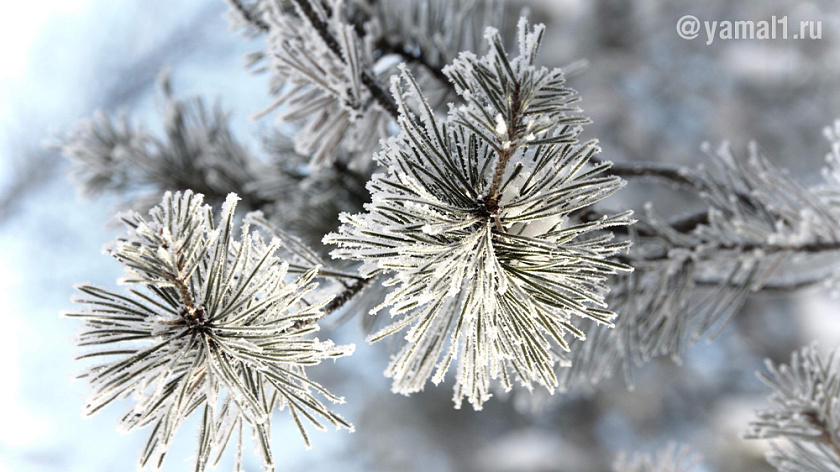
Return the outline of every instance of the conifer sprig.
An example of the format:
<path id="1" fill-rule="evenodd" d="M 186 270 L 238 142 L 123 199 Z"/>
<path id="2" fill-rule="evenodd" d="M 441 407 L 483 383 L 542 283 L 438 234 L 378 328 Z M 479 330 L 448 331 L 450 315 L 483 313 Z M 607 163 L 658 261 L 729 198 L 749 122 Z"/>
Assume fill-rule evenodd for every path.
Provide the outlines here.
<path id="1" fill-rule="evenodd" d="M 564 357 L 557 353 L 568 349 L 567 334 L 583 339 L 584 333 L 574 326 L 578 316 L 609 325 L 614 316 L 603 303 L 606 276 L 629 268 L 610 259 L 629 245 L 613 241 L 607 227 L 630 224 L 629 213 L 605 217 L 595 222 L 569 224 L 568 213 L 593 204 L 622 187 L 621 179 L 603 175 L 609 164 L 589 165 L 589 157 L 598 151 L 596 142 L 578 143 L 579 123 L 585 122 L 571 105 L 578 99 L 576 93 L 563 85 L 562 72 L 533 65 L 544 27 L 530 28 L 524 20 L 520 23 L 520 55 L 508 59 L 496 30 L 488 29 L 489 53 L 480 59 L 467 52 L 445 70 L 465 102 L 442 119 L 436 116 L 409 70 L 392 79 L 392 89 L 398 105 L 400 132 L 376 158 L 389 172 L 375 175 L 369 185 L 373 201 L 363 215 L 343 215 L 340 232 L 328 235 L 324 241 L 338 245 L 334 257 L 361 260 L 361 275 L 391 274 L 388 284 L 397 286 L 375 311 L 389 306 L 397 321 L 369 338 L 372 342 L 406 329 L 406 343 L 385 372 L 394 379 L 394 391 L 406 394 L 422 389 L 429 377 L 437 384 L 457 359 L 456 406 L 466 397 L 477 410 L 488 397 L 491 379 L 498 379 L 503 387 L 510 389 L 515 378 L 530 389 L 534 382 L 552 389 L 558 384 L 552 367 Z"/>
<path id="2" fill-rule="evenodd" d="M 275 408 L 288 410 L 309 447 L 302 419 L 322 430 L 324 422 L 352 430 L 352 426 L 330 410 L 319 397 L 334 403 L 343 401 L 306 376 L 305 367 L 352 353 L 353 346 L 340 346 L 311 337 L 328 299 L 315 304 L 303 300 L 314 288 L 315 268 L 288 283 L 288 265 L 274 255 L 281 243 L 275 240 L 267 244 L 244 223 L 238 238 L 234 237 L 235 195 L 228 196 L 216 220 L 200 194 L 187 193 L 165 194 L 162 203 L 151 211 L 148 220 L 133 211 L 120 216 L 130 231 L 108 248 L 108 252 L 126 267 L 127 294 L 92 286 L 78 286 L 83 295 L 74 299 L 82 307 L 65 315 L 82 319 L 86 325 L 77 344 L 92 349 L 80 357 L 95 362 L 82 376 L 89 382 L 93 392 L 85 406 L 85 414 L 93 414 L 116 400 L 131 398 L 136 402 L 119 423 L 122 430 L 151 427 L 150 437 L 141 455 L 140 466 L 160 467 L 177 429 L 186 418 L 197 411 L 201 418 L 195 471 L 203 471 L 209 463 L 217 462 L 234 432 L 238 442 L 237 467 L 241 467 L 242 430 L 246 426 L 253 430 L 255 444 L 266 470 L 274 470 L 270 445 L 270 417 Z"/>
<path id="3" fill-rule="evenodd" d="M 747 439 L 770 439 L 772 449 L 767 455 L 767 460 L 781 472 L 827 472 L 840 470 L 840 364 L 836 350 L 825 356 L 820 355 L 815 344 L 792 354 L 790 364 L 775 365 L 768 360 L 766 364 L 768 373 L 760 372 L 759 377 L 772 391 L 770 397 L 771 407 L 756 412 L 757 416 L 744 435 Z"/>

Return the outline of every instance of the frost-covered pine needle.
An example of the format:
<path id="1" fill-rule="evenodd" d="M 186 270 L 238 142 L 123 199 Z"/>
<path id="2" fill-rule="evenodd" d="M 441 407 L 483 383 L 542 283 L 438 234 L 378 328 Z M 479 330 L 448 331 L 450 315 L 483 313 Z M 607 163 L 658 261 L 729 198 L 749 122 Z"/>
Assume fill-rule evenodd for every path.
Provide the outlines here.
<path id="1" fill-rule="evenodd" d="M 837 349 L 825 357 L 820 355 L 816 343 L 792 354 L 790 365 L 775 366 L 770 360 L 766 361 L 768 373 L 759 373 L 759 378 L 773 390 L 770 396 L 771 407 L 756 412 L 757 418 L 751 422 L 744 436 L 751 439 L 770 439 L 772 450 L 767 455 L 768 462 L 782 472 L 828 472 L 840 470 L 840 366 Z"/>
<path id="2" fill-rule="evenodd" d="M 242 428 L 250 427 L 265 470 L 274 470 L 270 446 L 270 418 L 274 408 L 287 409 L 309 446 L 303 424 L 305 420 L 321 430 L 324 422 L 352 430 L 352 426 L 327 408 L 319 397 L 334 402 L 344 401 L 307 378 L 304 367 L 352 353 L 353 346 L 339 346 L 312 337 L 326 300 L 313 304 L 303 298 L 314 289 L 315 268 L 292 282 L 287 281 L 288 265 L 273 255 L 280 244 L 276 239 L 268 245 L 244 223 L 238 238 L 234 237 L 234 208 L 238 197 L 229 195 L 216 219 L 201 195 L 188 192 L 164 195 L 162 203 L 150 212 L 148 220 L 134 211 L 120 215 L 129 232 L 109 247 L 108 252 L 126 267 L 126 291 L 118 292 L 85 284 L 77 288 L 83 293 L 74 300 L 82 306 L 65 315 L 82 319 L 85 327 L 78 339 L 79 346 L 91 349 L 79 357 L 94 362 L 82 375 L 93 389 L 83 411 L 90 416 L 115 400 L 130 399 L 135 403 L 120 421 L 119 428 L 126 431 L 148 426 L 150 435 L 139 462 L 159 469 L 178 427 L 193 412 L 201 416 L 195 471 L 218 461 L 231 437 L 236 436 L 241 451 Z"/>
<path id="3" fill-rule="evenodd" d="M 588 159 L 599 150 L 596 142 L 578 143 L 579 124 L 587 122 L 576 107 L 577 93 L 564 86 L 563 72 L 533 65 L 543 32 L 542 24 L 531 29 L 523 18 L 519 24 L 520 55 L 509 59 L 496 30 L 488 28 L 489 53 L 481 58 L 466 52 L 444 70 L 466 104 L 451 108 L 445 119 L 435 116 L 409 70 L 392 79 L 392 90 L 400 110 L 400 132 L 376 158 L 388 171 L 374 176 L 368 186 L 373 198 L 365 214 L 342 216 L 343 226 L 324 240 L 337 246 L 334 257 L 362 260 L 361 275 L 391 274 L 389 284 L 395 286 L 380 308 L 389 307 L 397 321 L 369 338 L 375 341 L 406 329 L 406 343 L 385 372 L 394 379 L 393 391 L 405 394 L 421 390 L 430 378 L 439 383 L 454 361 L 458 365 L 454 401 L 459 407 L 464 396 L 478 410 L 489 397 L 490 380 L 498 379 L 507 390 L 516 378 L 529 389 L 534 382 L 552 389 L 558 384 L 553 368 L 568 347 L 565 335 L 585 336 L 574 324 L 575 318 L 589 318 L 608 325 L 615 315 L 603 304 L 606 277 L 629 268 L 610 259 L 629 245 L 612 242 L 607 227 L 630 224 L 629 212 L 586 223 L 571 224 L 568 214 L 591 205 L 623 187 L 621 179 L 603 174 L 610 163 L 591 165 Z"/>
<path id="4" fill-rule="evenodd" d="M 691 453 L 687 446 L 681 446 L 671 443 L 664 449 L 657 452 L 655 456 L 647 454 L 635 454 L 629 459 L 624 453 L 620 454 L 613 466 L 613 472 L 690 472 L 694 470 L 698 467 L 700 460 L 699 456 Z"/>

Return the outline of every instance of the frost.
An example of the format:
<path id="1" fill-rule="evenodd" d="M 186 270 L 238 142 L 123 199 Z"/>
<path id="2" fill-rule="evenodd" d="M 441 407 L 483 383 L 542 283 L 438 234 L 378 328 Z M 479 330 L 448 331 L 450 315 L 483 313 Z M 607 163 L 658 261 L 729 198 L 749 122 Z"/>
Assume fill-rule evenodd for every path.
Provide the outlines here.
<path id="1" fill-rule="evenodd" d="M 406 68 L 391 87 L 400 109 L 400 135 L 375 157 L 390 172 L 375 175 L 369 187 L 372 201 L 365 213 L 344 220 L 339 232 L 328 235 L 324 241 L 338 246 L 332 256 L 363 261 L 366 275 L 387 274 L 386 286 L 395 286 L 377 310 L 390 306 L 397 320 L 369 338 L 374 342 L 407 328 L 406 342 L 385 373 L 394 379 L 393 391 L 406 394 L 421 390 L 429 379 L 439 383 L 452 365 L 457 370 L 454 399 L 458 408 L 465 396 L 476 410 L 490 397 L 490 381 L 495 379 L 507 390 L 516 381 L 530 390 L 535 382 L 553 392 L 558 381 L 553 369 L 563 357 L 555 353 L 569 348 L 564 335 L 583 336 L 571 323 L 580 317 L 611 325 L 614 314 L 602 308 L 605 278 L 628 267 L 608 260 L 627 247 L 627 243 L 610 243 L 611 235 L 603 228 L 630 224 L 628 214 L 608 216 L 593 224 L 570 223 L 566 217 L 573 209 L 592 204 L 618 190 L 623 184 L 619 178 L 599 176 L 609 165 L 584 170 L 589 157 L 598 149 L 594 142 L 578 144 L 579 124 L 586 120 L 576 115 L 576 94 L 565 86 L 561 71 L 534 67 L 533 62 L 542 28 L 529 29 L 525 22 L 520 25 L 526 54 L 506 59 L 497 33 L 487 30 L 489 54 L 481 57 L 465 53 L 444 69 L 467 104 L 451 108 L 445 122 L 434 115 L 413 75 Z M 523 102 L 538 111 L 528 114 L 529 132 L 509 128 L 504 116 L 525 123 Z M 541 142 L 534 135 L 544 133 L 569 144 L 555 147 L 551 138 Z M 535 148 L 533 160 L 521 158 L 525 142 Z M 412 115 L 409 97 L 417 97 L 419 122 Z M 521 104 L 502 98 L 518 95 Z"/>
<path id="2" fill-rule="evenodd" d="M 507 133 L 507 125 L 502 114 L 500 113 L 496 115 L 496 125 L 495 129 L 496 133 L 500 136 L 505 136 Z"/>
<path id="3" fill-rule="evenodd" d="M 261 438 L 257 443 L 266 468 L 272 461 L 268 445 L 270 416 L 275 408 L 288 408 L 308 444 L 298 413 L 315 422 L 316 416 L 334 425 L 351 429 L 350 425 L 326 407 L 315 394 L 335 403 L 340 400 L 307 378 L 303 367 L 350 354 L 354 348 L 305 338 L 322 314 L 320 310 L 327 301 L 312 303 L 314 268 L 292 282 L 285 281 L 289 265 L 275 257 L 279 239 L 266 246 L 259 235 L 250 232 L 248 223 L 243 224 L 239 239 L 234 238 L 233 216 L 238 196 L 229 195 L 215 219 L 200 195 L 189 192 L 165 194 L 160 205 L 151 210 L 147 219 L 131 211 L 120 216 L 130 230 L 108 250 L 130 274 L 128 293 L 121 294 L 86 284 L 77 288 L 85 295 L 74 300 L 83 307 L 65 316 L 80 318 L 86 324 L 77 344 L 96 348 L 83 356 L 98 359 L 85 376 L 93 391 L 84 408 L 89 415 L 118 399 L 131 398 L 136 401 L 117 428 L 124 431 L 155 425 L 139 464 L 160 464 L 179 425 L 195 410 L 202 416 L 196 470 L 204 470 L 211 456 L 218 457 L 227 445 L 230 428 L 248 426 Z"/>
<path id="4" fill-rule="evenodd" d="M 678 230 L 655 214 L 652 205 L 645 205 L 644 226 L 649 234 L 638 237 L 630 254 L 634 272 L 621 274 L 611 281 L 607 302 L 622 314 L 611 331 L 597 325 L 589 328 L 593 342 L 580 343 L 573 339 L 571 346 L 573 361 L 571 368 L 561 372 L 562 388 L 589 388 L 592 384 L 623 370 L 631 386 L 634 366 L 637 362 L 625 353 L 632 353 L 644 362 L 656 356 L 667 355 L 678 359 L 686 345 L 717 334 L 750 293 L 769 286 L 796 286 L 821 273 L 813 270 L 837 260 L 837 245 L 840 240 L 840 219 L 827 198 L 829 185 L 823 193 L 803 187 L 768 162 L 753 145 L 749 159 L 738 159 L 726 144 L 713 151 L 710 145 L 703 146 L 710 152 L 708 163 L 691 171 L 684 169 L 677 173 L 691 183 L 709 207 L 687 219 L 693 226 Z"/>
<path id="5" fill-rule="evenodd" d="M 162 118 L 163 136 L 155 136 L 142 125 L 133 124 L 126 112 L 113 117 L 102 111 L 97 111 L 92 118 L 80 121 L 61 140 L 58 146 L 71 163 L 71 174 L 85 196 L 94 196 L 107 192 L 133 195 L 132 207 L 145 210 L 157 203 L 163 190 L 193 188 L 202 189 L 208 200 L 221 201 L 232 191 L 239 193 L 249 204 L 254 200 L 245 187 L 258 178 L 255 169 L 257 162 L 232 135 L 228 123 L 228 115 L 222 108 L 209 109 L 199 98 L 181 99 L 173 95 L 165 70 L 159 78 L 165 110 Z M 137 189 L 145 193 L 137 198 Z"/>
<path id="6" fill-rule="evenodd" d="M 819 355 L 818 348 L 816 343 L 792 354 L 790 364 L 777 366 L 766 360 L 767 373 L 759 373 L 759 377 L 772 391 L 770 397 L 771 407 L 756 412 L 756 418 L 744 434 L 747 439 L 770 439 L 772 450 L 767 456 L 768 462 L 782 471 L 820 472 L 837 469 L 840 464 L 840 399 L 840 367 L 837 350 L 825 356 Z"/>

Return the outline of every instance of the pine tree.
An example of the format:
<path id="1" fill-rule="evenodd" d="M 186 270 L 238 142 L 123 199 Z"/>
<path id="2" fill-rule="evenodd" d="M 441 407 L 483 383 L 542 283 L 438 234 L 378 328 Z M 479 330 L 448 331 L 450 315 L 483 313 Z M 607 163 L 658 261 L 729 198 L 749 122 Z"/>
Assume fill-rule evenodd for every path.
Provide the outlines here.
<path id="1" fill-rule="evenodd" d="M 119 193 L 133 209 L 118 214 L 127 231 L 105 250 L 124 267 L 123 291 L 80 284 L 77 308 L 66 313 L 84 323 L 78 342 L 91 392 L 84 411 L 89 415 L 121 399 L 135 402 L 119 423 L 120 430 L 150 429 L 139 466 L 160 467 L 178 428 L 193 413 L 200 417 L 195 471 L 217 463 L 231 439 L 237 437 L 236 468 L 241 469 L 244 430 L 249 429 L 265 470 L 275 470 L 270 444 L 272 411 L 286 409 L 309 447 L 306 426 L 354 429 L 326 405 L 343 401 L 306 375 L 323 360 L 351 355 L 353 348 L 314 337 L 324 317 L 368 313 L 369 342 L 403 337 L 386 371 L 394 392 L 409 395 L 453 377 L 455 408 L 465 399 L 478 411 L 494 394 L 522 388 L 547 393 L 590 390 L 619 371 L 632 387 L 635 368 L 661 355 L 679 359 L 691 344 L 719 333 L 752 292 L 797 289 L 819 284 L 840 260 L 840 121 L 825 132 L 832 146 L 821 186 L 807 187 L 773 165 L 754 144 L 745 160 L 724 143 L 695 168 L 655 164 L 614 164 L 600 158 L 598 142 L 579 137 L 589 120 L 561 68 L 540 67 L 537 57 L 545 28 L 519 19 L 514 54 L 505 49 L 502 6 L 496 2 L 428 0 L 228 0 L 235 25 L 245 35 L 265 38 L 265 50 L 250 56 L 251 68 L 269 73 L 272 102 L 260 115 L 273 114 L 281 126 L 265 139 L 267 159 L 251 152 L 230 133 L 225 112 L 174 96 L 166 74 L 162 75 L 164 136 L 155 136 L 123 114 L 115 118 L 101 112 L 75 126 L 59 143 L 84 194 Z M 768 461 L 780 471 L 840 471 L 837 364 L 808 347 L 779 369 L 769 362 L 772 409 L 759 412 L 746 436 L 774 439 Z M 702 201 L 704 209 L 677 219 L 660 218 L 653 203 L 635 214 L 618 199 L 628 180 L 657 179 L 688 190 Z M 655 457 L 618 458 L 615 471 L 688 472 L 698 463 L 686 448 L 671 446 Z"/>

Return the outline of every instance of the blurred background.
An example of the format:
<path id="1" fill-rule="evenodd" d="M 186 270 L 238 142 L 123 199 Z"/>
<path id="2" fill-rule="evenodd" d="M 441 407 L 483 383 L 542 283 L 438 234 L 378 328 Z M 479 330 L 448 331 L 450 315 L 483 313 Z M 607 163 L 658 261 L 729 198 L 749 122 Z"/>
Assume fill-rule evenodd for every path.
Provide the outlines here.
<path id="1" fill-rule="evenodd" d="M 111 196 L 83 200 L 67 176 L 69 164 L 46 145 L 98 108 L 112 113 L 124 108 L 152 129 L 159 121 L 155 77 L 166 66 L 179 96 L 199 95 L 232 111 L 230 123 L 239 140 L 259 154 L 262 137 L 274 127 L 270 117 L 254 121 L 248 117 L 269 104 L 266 77 L 245 72 L 243 54 L 260 49 L 260 39 L 249 42 L 229 31 L 222 0 L 71 0 L 0 6 L 0 327 L 0 472 L 100 472 L 133 469 L 145 436 L 142 431 L 122 436 L 113 429 L 122 410 L 113 406 L 87 420 L 79 417 L 86 387 L 73 379 L 76 321 L 57 316 L 69 307 L 74 283 L 88 282 L 113 287 L 122 268 L 99 251 L 117 232 L 108 226 L 118 200 Z M 635 391 L 629 391 L 620 378 L 602 383 L 595 393 L 532 401 L 527 392 L 496 397 L 480 412 L 452 409 L 450 382 L 407 398 L 391 394 L 383 371 L 388 359 L 388 346 L 367 346 L 357 318 L 333 328 L 336 343 L 357 343 L 356 355 L 310 370 L 310 374 L 349 402 L 337 410 L 356 426 L 356 432 L 313 432 L 314 449 L 307 451 L 287 415 L 276 415 L 273 431 L 279 470 L 438 471 L 607 471 L 618 452 L 655 451 L 674 441 L 687 444 L 705 459 L 698 471 L 771 471 L 762 458 L 768 444 L 738 439 L 756 408 L 765 407 L 767 390 L 754 377 L 764 358 L 786 361 L 793 350 L 817 340 L 825 350 L 840 342 L 840 315 L 828 289 L 814 288 L 796 294 L 754 295 L 714 343 L 693 346 L 681 367 L 664 359 L 640 368 Z M 586 58 L 590 66 L 570 80 L 593 122 L 584 133 L 601 141 L 604 158 L 618 162 L 659 161 L 693 166 L 702 163 L 701 143 L 731 141 L 737 155 L 745 156 L 748 141 L 756 140 L 769 159 L 808 184 L 817 183 L 828 147 L 821 130 L 840 116 L 840 4 L 832 0 L 810 2 L 782 1 L 537 0 L 508 2 L 507 35 L 524 7 L 533 21 L 548 25 L 541 61 L 556 67 Z M 768 20 L 786 15 L 791 26 L 808 19 L 822 22 L 822 40 L 717 40 L 708 46 L 703 35 L 690 42 L 677 35 L 676 20 L 690 14 L 702 20 Z M 664 216 L 686 209 L 676 191 L 658 183 L 632 182 L 625 194 L 632 206 L 651 200 Z M 185 424 L 162 470 L 187 469 L 194 447 L 193 421 Z M 259 470 L 259 463 L 250 461 L 245 470 Z M 229 457 L 218 470 L 231 470 Z"/>

